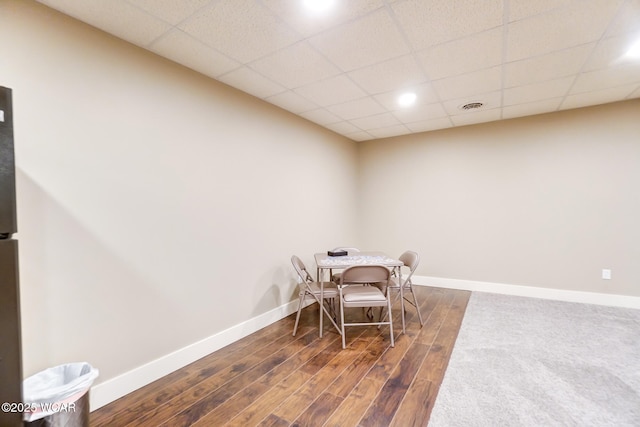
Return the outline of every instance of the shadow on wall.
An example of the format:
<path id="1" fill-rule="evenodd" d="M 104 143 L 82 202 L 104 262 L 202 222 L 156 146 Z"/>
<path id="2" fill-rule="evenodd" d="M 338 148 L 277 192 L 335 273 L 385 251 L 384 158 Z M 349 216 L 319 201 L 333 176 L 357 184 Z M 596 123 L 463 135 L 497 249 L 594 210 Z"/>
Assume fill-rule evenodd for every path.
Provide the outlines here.
<path id="1" fill-rule="evenodd" d="M 53 196 L 22 170 L 16 170 L 18 198 L 21 289 L 24 375 L 28 376 L 36 372 L 59 364 L 86 360 L 101 371 L 99 383 L 176 349 L 176 339 L 185 340 L 185 345 L 196 340 L 189 337 L 178 337 L 173 341 L 152 338 L 162 328 L 163 314 L 171 313 L 169 320 L 176 318 L 176 305 L 166 294 L 159 291 L 157 284 L 136 269 L 135 260 L 126 259 L 75 216 Z M 141 333 L 149 337 L 142 349 L 140 345 Z"/>
<path id="2" fill-rule="evenodd" d="M 287 304 L 297 297 L 297 282 L 292 272 L 287 269 L 286 266 L 282 265 L 264 273 L 259 279 L 259 283 L 270 283 L 270 285 L 262 295 L 258 295 L 253 305 L 252 315 L 257 316 L 275 308 L 281 307 Z"/>

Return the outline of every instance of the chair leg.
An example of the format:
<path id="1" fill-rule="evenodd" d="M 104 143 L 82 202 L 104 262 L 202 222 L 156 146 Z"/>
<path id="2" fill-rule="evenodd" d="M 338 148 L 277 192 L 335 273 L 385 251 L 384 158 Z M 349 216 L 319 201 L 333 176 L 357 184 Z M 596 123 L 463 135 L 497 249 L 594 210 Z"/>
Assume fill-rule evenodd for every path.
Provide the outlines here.
<path id="1" fill-rule="evenodd" d="M 300 297 L 299 302 L 299 306 L 297 314 L 293 332 L 293 336 L 297 335 L 296 334 L 297 329 L 301 312 L 302 307 L 304 300 L 304 294 L 301 294 Z"/>
<path id="2" fill-rule="evenodd" d="M 340 302 L 340 316 L 341 320 L 340 327 L 341 325 L 341 330 L 342 348 L 345 349 L 346 347 L 346 341 L 345 337 L 346 333 L 345 334 L 344 315 L 344 309 L 342 296 L 342 292 L 340 290 L 340 296 L 339 294 Z"/>
<path id="3" fill-rule="evenodd" d="M 384 318 L 388 315 L 388 312 L 386 313 L 385 314 L 384 307 L 381 307 L 379 322 L 382 322 Z M 385 296 L 387 296 L 387 292 L 389 292 L 392 287 L 386 286 L 384 292 Z M 396 301 L 399 295 L 399 294 L 394 297 L 394 301 Z M 391 298 L 390 294 L 389 296 L 389 300 Z M 381 326 L 380 324 L 379 327 Z M 384 313 L 384 317 L 383 315 Z"/>
<path id="4" fill-rule="evenodd" d="M 390 335 L 391 347 L 395 347 L 394 339 L 393 326 L 392 316 L 390 314 L 389 317 L 389 323 Z M 389 295 L 387 295 L 387 307 L 388 313 L 391 313 L 391 303 Z"/>
<path id="5" fill-rule="evenodd" d="M 412 294 L 414 302 L 414 305 L 416 309 L 421 327 L 425 324 L 424 323 L 421 315 L 420 308 L 418 301 L 413 288 L 413 285 L 410 283 L 409 285 L 411 294 Z"/>

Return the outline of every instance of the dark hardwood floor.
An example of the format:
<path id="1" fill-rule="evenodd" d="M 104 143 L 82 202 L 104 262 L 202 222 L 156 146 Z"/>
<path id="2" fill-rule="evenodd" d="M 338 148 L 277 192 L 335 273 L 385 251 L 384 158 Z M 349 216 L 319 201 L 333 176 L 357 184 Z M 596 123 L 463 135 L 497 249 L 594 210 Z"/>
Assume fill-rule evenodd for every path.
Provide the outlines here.
<path id="1" fill-rule="evenodd" d="M 304 309 L 296 337 L 291 336 L 295 313 L 91 413 L 91 426 L 340 426 L 422 426 L 427 425 L 471 292 L 427 287 L 416 287 L 425 325 L 421 328 L 413 307 L 407 306 L 407 334 L 401 334 L 399 302 L 394 305 L 394 322 L 395 348 L 389 347 L 388 327 L 352 327 L 347 329 L 347 349 L 342 349 L 339 334 L 326 321 L 323 338 L 318 337 L 318 313 L 316 304 Z M 362 315 L 362 309 L 352 309 L 349 315 L 352 319 Z"/>

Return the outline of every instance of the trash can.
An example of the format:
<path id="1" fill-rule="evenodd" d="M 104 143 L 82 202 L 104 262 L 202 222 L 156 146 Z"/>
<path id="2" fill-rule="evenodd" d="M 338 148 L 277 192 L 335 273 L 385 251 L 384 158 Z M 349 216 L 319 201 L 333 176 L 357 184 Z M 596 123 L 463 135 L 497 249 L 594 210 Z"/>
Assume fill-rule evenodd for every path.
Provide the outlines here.
<path id="1" fill-rule="evenodd" d="M 40 372 L 24 380 L 23 385 L 24 404 L 25 408 L 24 415 L 25 426 L 32 427 L 89 427 L 89 391 L 92 384 L 98 375 L 98 370 L 93 368 L 90 364 L 82 362 L 62 365 Z"/>

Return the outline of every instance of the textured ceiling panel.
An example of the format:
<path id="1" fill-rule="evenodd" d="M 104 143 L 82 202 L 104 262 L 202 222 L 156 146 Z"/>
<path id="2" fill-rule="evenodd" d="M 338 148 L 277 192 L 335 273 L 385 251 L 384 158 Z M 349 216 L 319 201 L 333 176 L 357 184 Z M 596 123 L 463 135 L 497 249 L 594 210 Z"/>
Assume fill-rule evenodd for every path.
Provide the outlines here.
<path id="1" fill-rule="evenodd" d="M 631 95 L 637 85 L 633 84 L 631 85 L 626 85 L 594 91 L 586 92 L 567 96 L 564 100 L 561 106 L 564 109 L 578 108 L 585 105 L 601 104 L 604 103 L 613 102 L 619 99 L 627 97 Z"/>
<path id="2" fill-rule="evenodd" d="M 555 9 L 550 12 L 508 24 L 507 61 L 514 61 L 529 57 L 557 51 L 599 40 L 604 35 L 610 20 L 614 18 L 621 2 L 617 0 L 585 0 L 578 2 L 572 2 L 570 7 Z"/>
<path id="3" fill-rule="evenodd" d="M 404 88 L 410 88 L 426 80 L 426 76 L 416 61 L 413 55 L 407 55 L 383 62 L 348 73 L 349 77 L 358 85 L 369 93 L 374 94 L 398 90 Z"/>
<path id="4" fill-rule="evenodd" d="M 513 62 L 506 64 L 503 71 L 504 75 L 504 88 L 526 85 L 567 76 L 574 76 L 579 73 L 583 65 L 596 45 L 594 44 L 589 44 L 561 51 Z"/>
<path id="5" fill-rule="evenodd" d="M 408 0 L 395 3 L 391 6 L 401 26 L 415 49 L 423 49 L 500 26 L 503 21 L 503 0 L 485 0 L 481 1 L 473 0 Z"/>
<path id="6" fill-rule="evenodd" d="M 266 8 L 254 0 L 223 0 L 213 2 L 211 6 L 202 10 L 199 14 L 193 16 L 179 26 L 185 31 L 232 58 L 242 62 L 252 61 L 293 43 L 298 39 L 295 32 L 280 23 L 279 19 Z"/>
<path id="7" fill-rule="evenodd" d="M 343 75 L 340 75 L 335 77 L 321 81 L 316 82 L 296 89 L 297 93 L 309 99 L 319 105 L 328 106 L 364 97 L 366 93 L 356 85 L 347 77 Z"/>
<path id="8" fill-rule="evenodd" d="M 297 114 L 318 108 L 318 106 L 305 98 L 291 91 L 286 91 L 266 98 L 266 101 Z"/>
<path id="9" fill-rule="evenodd" d="M 355 119 L 382 113 L 386 111 L 381 105 L 370 97 L 368 97 L 359 99 L 328 107 L 328 110 L 337 116 L 345 120 Z"/>
<path id="10" fill-rule="evenodd" d="M 545 99 L 545 100 L 522 104 L 507 106 L 503 107 L 503 112 L 502 119 L 508 119 L 533 115 L 545 113 L 550 111 L 554 111 L 558 109 L 563 99 L 564 98 L 556 98 L 554 99 Z"/>
<path id="11" fill-rule="evenodd" d="M 293 88 L 302 86 L 340 74 L 340 70 L 334 65 L 326 59 L 306 42 L 299 42 L 278 51 L 251 64 L 251 68 L 281 84 Z"/>
<path id="12" fill-rule="evenodd" d="M 43 4 L 111 34 L 238 89 L 356 141 L 448 128 L 625 100 L 640 97 L 640 57 L 632 58 L 625 54 L 634 43 L 640 43 L 640 0 L 333 0 L 333 6 L 318 12 L 306 7 L 307 0 L 39 0 Z M 408 90 L 417 96 L 413 105 L 400 106 L 397 98 Z M 473 102 L 483 103 L 481 108 L 463 111 L 460 106 Z"/>
<path id="13" fill-rule="evenodd" d="M 561 98 L 567 94 L 574 80 L 573 77 L 564 77 L 564 78 L 537 83 L 529 85 L 510 88 L 504 91 L 503 101 L 503 105 L 506 106 L 517 104 L 524 104 L 551 98 Z"/>
<path id="14" fill-rule="evenodd" d="M 219 80 L 231 86 L 245 90 L 261 98 L 265 98 L 286 91 L 283 87 L 259 74 L 247 67 L 242 67 L 221 76 Z"/>
<path id="15" fill-rule="evenodd" d="M 491 68 L 457 76 L 442 79 L 434 82 L 433 85 L 436 92 L 442 100 L 447 100 L 460 98 L 466 95 L 475 95 L 500 89 L 502 84 L 502 79 L 501 66 Z"/>
<path id="16" fill-rule="evenodd" d="M 75 0 L 46 0 L 41 2 L 90 25 L 140 46 L 146 46 L 165 32 L 171 30 L 171 25 L 159 18 L 153 16 L 123 0 L 100 0 L 86 1 L 81 3 Z"/>
<path id="17" fill-rule="evenodd" d="M 238 68 L 242 65 L 180 30 L 176 29 L 156 40 L 149 48 L 156 53 L 204 74 L 215 78 L 234 69 Z"/>
<path id="18" fill-rule="evenodd" d="M 310 39 L 310 43 L 323 53 L 344 71 L 348 71 L 385 61 L 391 58 L 406 54 L 411 51 L 386 9 L 381 9 L 356 21 L 329 30 Z M 349 45 L 352 49 L 344 49 L 344 44 Z"/>
<path id="19" fill-rule="evenodd" d="M 126 0 L 131 4 L 173 25 L 179 24 L 182 21 L 210 3 L 210 0 Z"/>
<path id="20" fill-rule="evenodd" d="M 434 80 L 466 73 L 502 64 L 503 48 L 503 28 L 495 28 L 475 35 L 431 47 L 417 54 L 429 78 Z"/>

